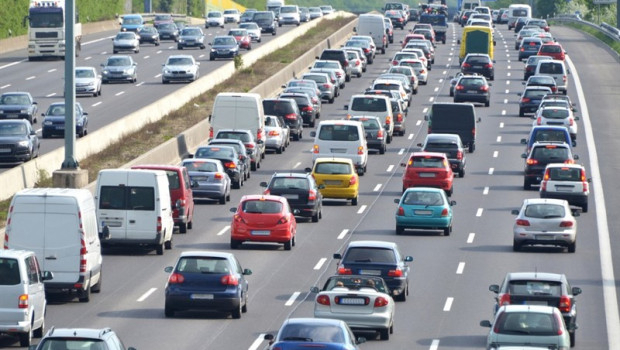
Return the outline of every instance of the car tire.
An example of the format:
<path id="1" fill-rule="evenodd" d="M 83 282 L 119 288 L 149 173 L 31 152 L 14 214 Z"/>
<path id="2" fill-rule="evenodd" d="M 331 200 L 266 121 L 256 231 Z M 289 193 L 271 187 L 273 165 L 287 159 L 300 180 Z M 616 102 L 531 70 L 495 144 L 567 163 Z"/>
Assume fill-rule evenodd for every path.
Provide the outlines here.
<path id="1" fill-rule="evenodd" d="M 31 327 L 28 332 L 20 333 L 19 334 L 19 338 L 20 346 L 23 347 L 30 347 L 32 343 L 33 333 L 33 331 Z"/>
<path id="2" fill-rule="evenodd" d="M 574 332 L 569 332 L 570 343 L 570 347 L 574 347 L 576 343 L 576 338 L 575 340 L 576 334 L 576 332 L 572 331 Z"/>
<path id="3" fill-rule="evenodd" d="M 408 292 L 408 283 L 402 293 L 396 296 L 394 296 L 394 300 L 396 301 L 400 301 L 402 302 L 406 301 Z"/>
<path id="4" fill-rule="evenodd" d="M 386 150 L 386 146 L 384 145 L 379 149 L 379 153 L 381 154 L 385 154 Z"/>
<path id="5" fill-rule="evenodd" d="M 526 190 L 531 190 L 531 185 L 530 181 L 526 178 L 527 179 L 524 179 L 523 185 L 523 189 Z"/>
<path id="6" fill-rule="evenodd" d="M 525 115 L 524 111 L 522 110 L 524 109 L 519 109 L 519 117 L 524 117 Z"/>
<path id="7" fill-rule="evenodd" d="M 278 154 L 282 154 L 284 150 L 284 148 L 282 145 L 280 148 L 279 146 L 276 150 L 277 155 Z"/>
<path id="8" fill-rule="evenodd" d="M 335 100 L 335 97 L 332 97 L 328 100 L 329 104 L 333 104 Z"/>
<path id="9" fill-rule="evenodd" d="M 583 213 L 587 213 L 588 211 L 588 202 L 585 202 L 585 203 L 581 205 L 582 211 Z"/>
<path id="10" fill-rule="evenodd" d="M 34 330 L 33 333 L 33 337 L 36 338 L 41 338 L 44 336 L 45 326 L 45 320 L 44 317 L 40 327 L 39 328 Z M 46 311 L 44 309 L 44 315 Z"/>
<path id="11" fill-rule="evenodd" d="M 460 170 L 459 173 L 459 177 L 462 178 L 465 176 L 465 170 L 464 168 Z"/>
<path id="12" fill-rule="evenodd" d="M 517 252 L 521 250 L 522 244 L 518 242 L 515 240 L 513 240 L 513 251 Z"/>
<path id="13" fill-rule="evenodd" d="M 187 233 L 188 225 L 187 223 L 180 223 L 179 226 L 179 233 L 183 234 Z"/>
<path id="14" fill-rule="evenodd" d="M 162 84 L 167 84 L 170 82 L 164 79 L 162 79 Z"/>
<path id="15" fill-rule="evenodd" d="M 284 242 L 284 250 L 291 250 L 292 248 L 293 242 L 292 244 L 293 238 L 292 238 L 286 242 Z"/>
<path id="16" fill-rule="evenodd" d="M 183 50 L 183 46 L 179 45 L 177 47 L 178 50 Z"/>
<path id="17" fill-rule="evenodd" d="M 396 230 L 395 228 L 396 235 L 402 235 L 404 232 L 404 227 L 397 225 L 396 226 Z"/>
<path id="18" fill-rule="evenodd" d="M 166 318 L 170 318 L 174 317 L 175 313 L 175 310 L 170 307 L 166 304 L 164 310 L 164 314 Z"/>
<path id="19" fill-rule="evenodd" d="M 158 244 L 155 248 L 157 256 L 158 255 L 163 255 L 164 253 L 164 242 L 160 243 L 162 244 Z"/>
<path id="20" fill-rule="evenodd" d="M 257 169 L 257 163 L 255 162 L 253 163 L 251 163 L 251 169 L 252 171 L 256 171 Z"/>
<path id="21" fill-rule="evenodd" d="M 317 211 L 312 217 L 311 221 L 314 222 L 319 222 L 319 211 Z"/>
<path id="22" fill-rule="evenodd" d="M 353 206 L 357 206 L 358 204 L 358 198 L 357 196 L 351 199 L 351 205 Z"/>
<path id="23" fill-rule="evenodd" d="M 170 240 L 164 242 L 164 246 L 166 250 L 171 250 L 173 246 L 172 240 L 172 236 L 170 239 Z"/>
<path id="24" fill-rule="evenodd" d="M 389 340 L 390 335 L 389 334 L 389 328 L 387 329 L 380 329 L 379 331 L 380 339 L 383 340 Z"/>
<path id="25" fill-rule="evenodd" d="M 91 287 L 89 281 L 89 285 L 88 285 L 85 290 L 82 290 L 78 292 L 78 299 L 80 303 L 82 303 L 89 302 L 90 300 Z"/>
<path id="26" fill-rule="evenodd" d="M 451 97 L 455 96 L 454 95 L 454 93 L 451 89 L 449 95 Z"/>
<path id="27" fill-rule="evenodd" d="M 233 319 L 239 319 L 241 318 L 242 310 L 241 300 L 239 301 L 239 305 L 238 307 L 231 310 L 231 315 Z"/>
<path id="28" fill-rule="evenodd" d="M 362 73 L 357 73 L 357 78 L 361 78 L 362 77 Z"/>
<path id="29" fill-rule="evenodd" d="M 103 277 L 102 270 L 100 270 L 99 277 L 99 279 L 97 283 L 91 287 L 91 292 L 94 293 L 99 293 L 101 292 L 102 278 Z"/>
<path id="30" fill-rule="evenodd" d="M 446 190 L 446 194 L 448 197 L 452 196 L 453 192 L 453 185 L 447 192 Z"/>
<path id="31" fill-rule="evenodd" d="M 345 81 L 348 82 L 352 81 L 351 80 L 351 76 L 350 75 L 346 75 L 345 77 Z"/>
<path id="32" fill-rule="evenodd" d="M 576 251 L 576 241 L 568 245 L 568 252 L 571 253 L 575 253 Z"/>
<path id="33" fill-rule="evenodd" d="M 239 242 L 241 241 L 235 240 L 231 238 L 230 243 L 231 250 L 232 249 L 238 249 L 241 243 Z"/>
<path id="34" fill-rule="evenodd" d="M 450 226 L 443 229 L 443 235 L 445 236 L 449 236 L 452 230 L 452 227 Z"/>

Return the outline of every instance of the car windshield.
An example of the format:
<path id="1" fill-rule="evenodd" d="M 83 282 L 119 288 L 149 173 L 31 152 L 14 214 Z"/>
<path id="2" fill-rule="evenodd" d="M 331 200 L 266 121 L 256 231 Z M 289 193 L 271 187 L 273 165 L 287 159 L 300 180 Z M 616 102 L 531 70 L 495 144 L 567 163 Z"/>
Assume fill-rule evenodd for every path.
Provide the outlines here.
<path id="1" fill-rule="evenodd" d="M 352 120 L 360 121 L 362 124 L 365 130 L 378 130 L 382 127 L 376 119 L 360 118 L 353 118 Z"/>
<path id="2" fill-rule="evenodd" d="M 134 25 L 138 24 L 142 24 L 142 20 L 139 18 L 124 18 L 123 20 L 123 24 Z"/>
<path id="3" fill-rule="evenodd" d="M 29 105 L 30 103 L 30 99 L 25 95 L 3 95 L 0 100 L 0 104 L 5 105 Z"/>
<path id="4" fill-rule="evenodd" d="M 171 23 L 166 23 L 162 24 L 159 24 L 157 27 L 158 30 L 164 29 L 166 30 L 170 30 L 175 29 L 176 25 Z"/>
<path id="5" fill-rule="evenodd" d="M 530 312 L 503 312 L 496 321 L 495 332 L 501 334 L 533 335 L 546 336 L 558 336 L 558 329 L 553 314 Z"/>
<path id="6" fill-rule="evenodd" d="M 345 256 L 343 258 L 343 263 L 364 263 L 362 262 L 374 263 L 395 264 L 397 263 L 395 253 L 390 249 L 383 248 L 365 247 L 353 247 L 348 249 Z"/>
<path id="7" fill-rule="evenodd" d="M 314 68 L 325 68 L 336 69 L 340 69 L 340 66 L 338 62 L 320 61 L 315 62 L 313 69 Z"/>
<path id="8" fill-rule="evenodd" d="M 336 343 L 343 343 L 345 340 L 342 329 L 335 325 L 317 325 L 295 324 L 287 324 L 280 332 L 279 337 L 279 341 L 297 341 L 295 342 L 303 341 L 317 343 L 315 342 Z"/>
<path id="9" fill-rule="evenodd" d="M 103 350 L 107 349 L 107 347 L 103 340 L 99 339 L 71 338 L 45 338 L 42 342 L 36 349 L 45 350 L 68 349 L 93 350 Z"/>
<path id="10" fill-rule="evenodd" d="M 304 178 L 292 177 L 278 177 L 273 179 L 270 185 L 270 189 L 298 189 L 309 190 L 309 184 L 308 180 Z"/>
<path id="11" fill-rule="evenodd" d="M 365 97 L 361 98 L 355 98 L 351 106 L 351 110 L 356 111 L 379 112 L 386 112 L 388 107 L 386 103 L 384 98 Z"/>
<path id="12" fill-rule="evenodd" d="M 244 23 L 240 25 L 240 27 L 248 29 L 257 29 L 259 28 L 257 24 L 255 23 Z"/>
<path id="13" fill-rule="evenodd" d="M 222 13 L 218 12 L 211 12 L 209 13 L 208 14 L 208 18 L 217 18 L 222 17 Z"/>
<path id="14" fill-rule="evenodd" d="M 341 175 L 352 174 L 351 165 L 347 163 L 327 162 L 322 162 L 315 165 L 314 173 L 321 174 Z"/>
<path id="15" fill-rule="evenodd" d="M 0 136 L 21 136 L 26 135 L 27 131 L 27 126 L 22 123 L 4 123 L 0 124 Z"/>
<path id="16" fill-rule="evenodd" d="M 143 27 L 140 31 L 140 33 L 155 33 L 156 31 L 157 30 L 153 27 Z"/>
<path id="17" fill-rule="evenodd" d="M 187 36 L 199 36 L 201 35 L 201 31 L 200 30 L 195 28 L 190 28 L 192 29 L 183 29 L 182 34 L 180 35 Z"/>
<path id="18" fill-rule="evenodd" d="M 389 292 L 384 280 L 380 277 L 360 276 L 349 277 L 347 276 L 332 276 L 326 283 L 323 289 L 327 291 L 342 288 L 354 291 L 360 290 L 362 288 L 369 288 L 373 289 L 382 293 L 387 293 Z"/>
<path id="19" fill-rule="evenodd" d="M 135 38 L 135 35 L 132 33 L 119 33 L 118 35 L 117 33 L 116 39 L 123 40 L 130 40 Z"/>
<path id="20" fill-rule="evenodd" d="M 564 206 L 559 205 L 555 204 L 550 204 L 545 203 L 541 204 L 531 204 L 527 205 L 524 215 L 531 218 L 549 219 L 550 218 L 563 218 L 565 215 L 565 211 Z"/>
<path id="21" fill-rule="evenodd" d="M 402 203 L 408 205 L 436 206 L 444 205 L 444 200 L 443 196 L 439 193 L 435 192 L 415 191 L 408 191 L 403 198 Z"/>
<path id="22" fill-rule="evenodd" d="M 261 199 L 262 200 L 247 200 L 242 203 L 242 208 L 243 212 L 248 213 L 269 214 L 273 214 L 280 213 L 283 207 L 282 203 L 278 201 L 269 200 L 265 200 Z"/>
<path id="23" fill-rule="evenodd" d="M 110 58 L 107 63 L 107 66 L 130 66 L 131 64 L 131 60 L 128 58 Z"/>
<path id="24" fill-rule="evenodd" d="M 229 274 L 232 269 L 227 259 L 215 257 L 182 257 L 178 262 L 175 271 L 184 274 Z"/>
<path id="25" fill-rule="evenodd" d="M 367 46 L 367 44 L 363 41 L 355 40 L 351 40 L 346 42 L 345 46 L 350 47 L 360 47 L 362 48 Z"/>
<path id="26" fill-rule="evenodd" d="M 187 57 L 172 57 L 168 59 L 167 65 L 193 65 L 193 62 L 191 58 Z"/>
<path id="27" fill-rule="evenodd" d="M 235 45 L 237 44 L 236 40 L 232 37 L 227 37 L 225 38 L 221 37 L 219 38 L 215 38 L 214 41 L 213 45 Z"/>
<path id="28" fill-rule="evenodd" d="M 280 12 L 283 13 L 297 13 L 297 11 L 296 7 L 290 6 L 284 6 L 280 8 Z"/>
<path id="29" fill-rule="evenodd" d="M 209 172 L 216 172 L 218 171 L 218 167 L 216 163 L 212 162 L 191 161 L 187 161 L 183 163 L 183 166 L 187 168 L 188 171 Z"/>
<path id="30" fill-rule="evenodd" d="M 545 108 L 541 113 L 543 117 L 550 119 L 564 119 L 568 117 L 569 117 L 569 111 L 565 109 L 559 109 Z"/>
<path id="31" fill-rule="evenodd" d="M 262 13 L 258 12 L 254 14 L 253 19 L 254 21 L 259 20 L 271 20 L 272 18 L 272 14 L 268 13 Z"/>

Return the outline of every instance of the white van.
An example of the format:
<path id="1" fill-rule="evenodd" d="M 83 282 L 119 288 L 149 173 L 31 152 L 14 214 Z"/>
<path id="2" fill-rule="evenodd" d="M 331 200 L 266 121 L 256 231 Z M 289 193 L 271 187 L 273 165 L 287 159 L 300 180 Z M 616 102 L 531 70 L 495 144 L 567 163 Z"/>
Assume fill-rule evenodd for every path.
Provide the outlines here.
<path id="1" fill-rule="evenodd" d="M 474 10 L 474 8 L 481 6 L 482 6 L 481 0 L 463 0 L 462 3 L 461 7 L 461 11 Z"/>
<path id="2" fill-rule="evenodd" d="M 174 226 L 167 173 L 161 170 L 115 169 L 104 169 L 98 173 L 96 196 L 97 219 L 101 226 L 109 228 L 109 238 L 104 245 L 141 245 L 153 247 L 159 256 L 163 254 L 164 248 L 171 249 Z"/>
<path id="3" fill-rule="evenodd" d="M 365 134 L 362 123 L 358 121 L 342 120 L 326 120 L 319 123 L 316 132 L 311 132 L 311 136 L 315 137 L 313 149 L 313 162 L 318 158 L 333 157 L 346 158 L 351 159 L 359 174 L 363 175 L 367 168 L 368 154 L 368 149 Z"/>
<path id="4" fill-rule="evenodd" d="M 0 334 L 18 335 L 21 347 L 30 347 L 33 336 L 41 339 L 44 332 L 46 301 L 44 281 L 54 278 L 51 272 L 42 272 L 34 251 L 29 251 L 7 249 L 9 250 L 0 250 Z"/>
<path id="5" fill-rule="evenodd" d="M 556 82 L 558 90 L 563 92 L 564 96 L 567 94 L 568 76 L 569 72 L 565 65 L 563 61 L 557 60 L 542 60 L 538 62 L 535 71 L 534 75 L 545 75 L 553 77 Z"/>
<path id="6" fill-rule="evenodd" d="M 54 277 L 53 281 L 45 282 L 47 291 L 76 291 L 80 302 L 89 302 L 91 292 L 99 292 L 101 288 L 102 270 L 102 259 L 98 223 L 92 194 L 88 190 L 82 189 L 47 188 L 23 189 L 13 197 L 9 211 L 5 236 L 5 249 L 14 249 L 34 251 L 41 265 L 41 269 L 53 273 Z"/>
<path id="7" fill-rule="evenodd" d="M 347 111 L 347 118 L 354 116 L 373 116 L 377 117 L 382 121 L 384 129 L 386 130 L 387 137 L 386 142 L 391 143 L 394 131 L 394 118 L 390 98 L 384 95 L 353 95 L 350 100 L 349 104 L 344 106 Z"/>
<path id="8" fill-rule="evenodd" d="M 508 9 L 508 21 L 507 25 L 509 30 L 515 27 L 516 22 L 519 17 L 531 18 L 532 14 L 532 10 L 530 5 L 525 4 L 511 4 Z"/>
<path id="9" fill-rule="evenodd" d="M 359 14 L 358 25 L 353 29 L 358 35 L 367 36 L 371 36 L 378 50 L 380 49 L 382 54 L 385 54 L 386 49 L 388 46 L 388 41 L 387 34 L 389 30 L 386 26 L 383 15 L 375 14 Z"/>
<path id="10" fill-rule="evenodd" d="M 260 151 L 261 158 L 265 158 L 265 142 L 266 138 L 265 131 L 265 116 L 261 96 L 256 93 L 219 93 L 216 97 L 213 106 L 212 113 L 209 117 L 210 123 L 209 140 L 213 139 L 214 135 L 221 129 L 241 129 L 253 131 L 254 139 L 257 144 Z"/>

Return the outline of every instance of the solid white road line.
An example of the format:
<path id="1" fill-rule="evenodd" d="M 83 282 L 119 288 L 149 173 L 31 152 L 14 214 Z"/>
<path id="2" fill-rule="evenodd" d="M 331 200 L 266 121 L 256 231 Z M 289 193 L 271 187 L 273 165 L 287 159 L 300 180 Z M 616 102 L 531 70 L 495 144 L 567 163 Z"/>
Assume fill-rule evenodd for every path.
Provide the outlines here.
<path id="1" fill-rule="evenodd" d="M 386 172 L 390 172 L 394 169 L 394 165 L 389 165 L 387 169 L 386 168 Z"/>
<path id="2" fill-rule="evenodd" d="M 227 225 L 216 234 L 218 236 L 220 236 L 227 232 L 230 228 L 230 225 Z"/>
<path id="3" fill-rule="evenodd" d="M 483 208 L 478 208 L 476 213 L 476 217 L 481 217 L 483 212 Z"/>
<path id="4" fill-rule="evenodd" d="M 597 229 L 598 235 L 603 292 L 603 297 L 609 349 L 620 349 L 620 316 L 616 291 L 616 280 L 614 274 L 608 221 L 603 189 L 596 147 L 590 119 L 585 97 L 577 70 L 569 56 L 566 60 L 571 70 L 577 91 L 579 103 L 581 107 L 581 119 L 583 120 L 592 176 L 593 193 L 596 210 Z"/>
<path id="5" fill-rule="evenodd" d="M 473 243 L 475 237 L 475 233 L 469 233 L 466 243 L 469 244 Z"/>
<path id="6" fill-rule="evenodd" d="M 294 292 L 291 296 L 287 301 L 285 304 L 285 306 L 289 306 L 293 305 L 295 301 L 300 294 L 300 292 Z"/>
<path id="7" fill-rule="evenodd" d="M 91 106 L 91 107 L 95 107 L 103 103 L 101 102 L 103 101 L 98 101 L 100 102 L 95 103 L 92 105 Z"/>
<path id="8" fill-rule="evenodd" d="M 249 350 L 257 350 L 264 340 L 265 333 L 261 333 L 255 340 L 248 349 Z"/>
<path id="9" fill-rule="evenodd" d="M 373 192 L 375 192 L 379 191 L 382 186 L 382 184 L 378 184 L 374 187 Z"/>
<path id="10" fill-rule="evenodd" d="M 437 350 L 439 345 L 440 341 L 439 339 L 433 339 L 430 347 L 429 350 Z"/>
<path id="11" fill-rule="evenodd" d="M 319 270 L 323 265 L 326 262 L 327 258 L 321 258 L 314 267 L 313 269 L 315 270 Z"/>
<path id="12" fill-rule="evenodd" d="M 443 311 L 447 311 L 446 312 L 450 311 L 454 298 L 452 297 L 448 297 L 444 305 Z"/>
<path id="13" fill-rule="evenodd" d="M 483 195 L 488 195 L 489 191 L 489 187 L 485 187 L 483 191 Z"/>
<path id="14" fill-rule="evenodd" d="M 343 229 L 345 230 L 342 230 L 340 234 L 339 234 L 337 238 L 338 240 L 342 240 L 347 234 L 350 231 L 347 229 Z"/>
<path id="15" fill-rule="evenodd" d="M 156 288 L 150 288 L 149 290 L 137 299 L 137 302 L 141 302 L 145 300 L 147 298 L 158 289 Z"/>
<path id="16" fill-rule="evenodd" d="M 300 166 L 301 164 L 301 162 L 297 162 L 293 167 L 294 169 Z"/>
<path id="17" fill-rule="evenodd" d="M 362 214 L 365 210 L 367 207 L 367 205 L 363 205 L 358 209 L 357 214 Z"/>
<path id="18" fill-rule="evenodd" d="M 494 168 L 489 168 L 488 174 L 491 175 L 493 175 L 494 171 Z"/>
<path id="19" fill-rule="evenodd" d="M 465 262 L 460 262 L 458 265 L 456 272 L 456 274 L 463 274 L 464 269 L 465 265 Z"/>

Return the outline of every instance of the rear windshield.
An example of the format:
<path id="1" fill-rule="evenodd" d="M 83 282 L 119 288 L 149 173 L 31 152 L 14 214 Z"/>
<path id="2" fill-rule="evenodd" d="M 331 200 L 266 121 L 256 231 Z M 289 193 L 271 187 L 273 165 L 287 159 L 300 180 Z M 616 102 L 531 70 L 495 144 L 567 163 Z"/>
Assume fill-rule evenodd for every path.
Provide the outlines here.
<path id="1" fill-rule="evenodd" d="M 289 340 L 298 341 L 298 339 L 310 339 L 311 342 L 320 343 L 333 343 L 342 344 L 345 340 L 342 329 L 337 325 L 314 325 L 310 327 L 305 324 L 297 323 L 291 323 L 283 327 L 279 335 L 279 339 L 284 340 Z"/>
<path id="2" fill-rule="evenodd" d="M 228 146 L 224 148 L 216 147 L 209 147 L 199 148 L 196 153 L 194 157 L 195 158 L 234 158 L 234 152 L 232 148 Z"/>
<path id="3" fill-rule="evenodd" d="M 359 118 L 361 119 L 353 119 L 361 122 L 365 130 L 377 130 L 381 128 L 381 126 L 379 122 L 375 119 Z"/>
<path id="4" fill-rule="evenodd" d="M 215 162 L 209 161 L 193 161 L 189 162 L 186 162 L 182 165 L 186 167 L 188 171 L 209 172 L 216 172 L 218 171 L 218 167 Z"/>
<path id="5" fill-rule="evenodd" d="M 176 267 L 176 271 L 182 273 L 212 274 L 226 274 L 230 272 L 231 267 L 228 261 L 224 258 L 208 257 L 182 257 L 179 261 Z"/>
<path id="6" fill-rule="evenodd" d="M 521 335 L 527 335 L 531 337 L 536 336 L 558 336 L 558 331 L 556 322 L 552 313 L 539 313 L 527 311 L 522 312 L 503 312 L 497 319 L 497 325 L 495 325 L 495 332 L 500 334 Z"/>
<path id="7" fill-rule="evenodd" d="M 390 249 L 377 248 L 361 247 L 354 247 L 347 250 L 346 254 L 343 258 L 343 263 L 358 263 L 363 262 L 378 263 L 395 264 L 397 263 L 396 258 L 394 252 Z"/>
<path id="8" fill-rule="evenodd" d="M 549 94 L 549 91 L 545 90 L 541 90 L 535 89 L 537 90 L 531 89 L 526 89 L 523 95 L 525 97 L 537 99 L 542 99 L 545 95 Z"/>
<path id="9" fill-rule="evenodd" d="M 582 181 L 581 176 L 581 169 L 577 168 L 562 167 L 562 168 L 559 167 L 549 168 L 549 177 L 551 180 L 562 181 Z"/>
<path id="10" fill-rule="evenodd" d="M 347 163 L 323 162 L 316 165 L 314 172 L 318 174 L 327 174 L 336 175 L 351 174 L 352 172 L 351 165 Z"/>
<path id="11" fill-rule="evenodd" d="M 229 132 L 218 132 L 216 136 L 217 139 L 228 139 L 239 140 L 243 142 L 251 142 L 252 140 L 251 136 L 247 133 Z"/>
<path id="12" fill-rule="evenodd" d="M 412 192 L 408 192 L 403 200 L 403 204 L 412 205 L 431 205 L 436 206 L 444 204 L 444 198 L 440 193 L 434 192 L 414 191 L 410 191 Z"/>
<path id="13" fill-rule="evenodd" d="M 533 152 L 532 158 L 542 161 L 546 162 L 557 161 L 561 162 L 569 158 L 568 148 L 562 147 L 548 146 L 546 147 L 536 147 Z"/>
<path id="14" fill-rule="evenodd" d="M 379 112 L 387 112 L 387 105 L 384 99 L 369 97 L 365 97 L 363 98 L 355 98 L 352 103 L 351 110 L 356 111 Z"/>
<path id="15" fill-rule="evenodd" d="M 373 89 L 378 90 L 399 90 L 399 85 L 395 84 L 383 83 L 376 83 L 373 87 Z"/>
<path id="16" fill-rule="evenodd" d="M 563 74 L 564 72 L 561 63 L 548 62 L 544 62 L 540 64 L 540 66 L 539 73 L 548 74 Z"/>
<path id="17" fill-rule="evenodd" d="M 562 130 L 540 130 L 535 133 L 533 141 L 538 142 L 552 141 L 562 142 L 566 142 L 567 140 L 566 132 Z"/>
<path id="18" fill-rule="evenodd" d="M 561 296 L 562 292 L 561 283 L 554 281 L 542 281 L 538 280 L 534 281 L 519 280 L 510 281 L 508 288 L 508 292 L 512 295 L 521 295 L 544 296 Z"/>
<path id="19" fill-rule="evenodd" d="M 21 280 L 18 262 L 16 259 L 0 258 L 0 285 L 15 285 L 19 284 Z"/>
<path id="20" fill-rule="evenodd" d="M 525 216 L 532 218 L 548 219 L 555 218 L 561 218 L 565 216 L 565 211 L 564 206 L 553 204 L 548 204 L 531 204 L 526 207 L 525 212 Z"/>
<path id="21" fill-rule="evenodd" d="M 284 115 L 294 113 L 296 112 L 290 102 L 286 101 L 272 101 L 264 100 L 263 102 L 264 114 L 280 115 Z"/>
<path id="22" fill-rule="evenodd" d="M 267 214 L 280 213 L 282 210 L 282 203 L 280 202 L 269 200 L 249 200 L 242 203 L 242 210 L 246 213 L 252 213 Z"/>
<path id="23" fill-rule="evenodd" d="M 421 168 L 445 168 L 444 160 L 443 158 L 426 156 L 415 156 L 409 163 L 410 167 Z"/>
<path id="24" fill-rule="evenodd" d="M 290 177 L 278 177 L 280 178 L 275 178 L 272 182 L 270 186 L 271 189 L 302 189 L 306 190 L 309 189 L 309 184 L 308 180 L 304 178 Z"/>
<path id="25" fill-rule="evenodd" d="M 320 129 L 318 137 L 320 140 L 341 141 L 359 141 L 359 135 L 358 128 L 353 125 L 323 125 Z"/>
<path id="26" fill-rule="evenodd" d="M 569 111 L 564 109 L 544 109 L 542 112 L 542 116 L 546 118 L 553 119 L 564 119 L 568 117 L 569 115 Z"/>
<path id="27" fill-rule="evenodd" d="M 561 48 L 559 46 L 553 45 L 542 45 L 540 49 L 541 52 L 556 53 L 557 53 L 561 52 Z"/>
<path id="28" fill-rule="evenodd" d="M 327 83 L 327 76 L 326 76 L 311 75 L 307 76 L 302 77 L 305 79 L 312 80 L 318 83 Z"/>
<path id="29" fill-rule="evenodd" d="M 99 207 L 100 209 L 121 210 L 135 210 L 154 211 L 155 201 L 154 187 L 115 186 L 102 186 L 100 190 Z"/>
<path id="30" fill-rule="evenodd" d="M 425 149 L 442 150 L 456 150 L 458 149 L 458 145 L 454 143 L 446 142 L 430 142 L 425 145 Z"/>
<path id="31" fill-rule="evenodd" d="M 180 181 L 178 172 L 173 170 L 165 171 L 168 178 L 169 185 L 169 189 L 171 190 L 175 190 L 180 188 Z"/>
<path id="32" fill-rule="evenodd" d="M 305 106 L 310 105 L 310 103 L 307 97 L 301 96 L 281 96 L 284 98 L 290 98 L 295 100 L 298 106 Z"/>

